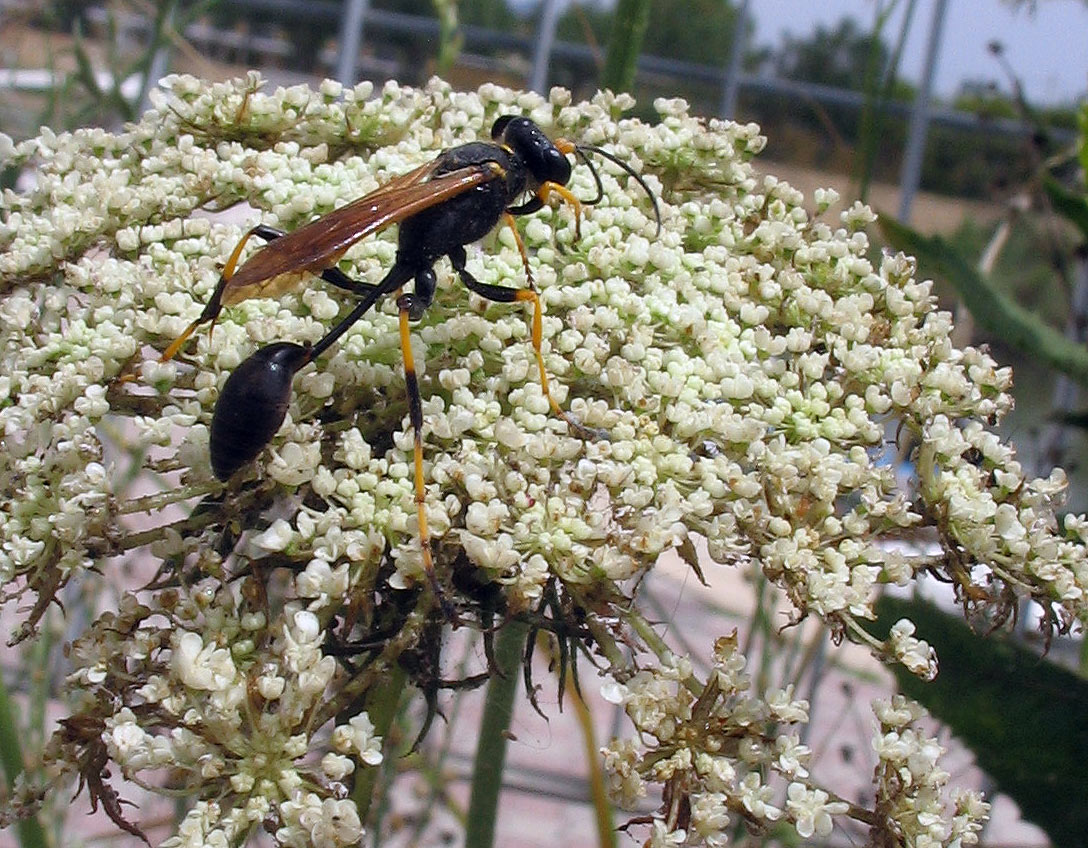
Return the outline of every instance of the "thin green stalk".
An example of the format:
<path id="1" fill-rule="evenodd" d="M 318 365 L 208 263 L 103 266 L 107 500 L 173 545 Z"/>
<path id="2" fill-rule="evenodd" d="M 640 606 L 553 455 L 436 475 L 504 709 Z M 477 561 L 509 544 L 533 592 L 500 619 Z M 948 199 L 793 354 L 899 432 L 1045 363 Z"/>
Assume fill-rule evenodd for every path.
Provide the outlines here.
<path id="1" fill-rule="evenodd" d="M 31 670 L 27 722 L 27 727 L 23 730 L 34 745 L 43 745 L 45 737 L 45 724 L 46 706 L 50 693 L 50 658 L 57 635 L 53 626 L 48 624 L 41 629 L 38 637 L 30 649 L 30 666 Z"/>
<path id="2" fill-rule="evenodd" d="M 867 200 L 877 156 L 884 138 L 882 133 L 887 116 L 886 105 L 891 99 L 898 73 L 899 66 L 912 23 L 917 0 L 908 0 L 898 38 L 887 67 L 882 69 L 877 61 L 882 43 L 881 37 L 885 25 L 899 5 L 899 0 L 894 0 L 885 8 L 878 9 L 865 75 L 865 100 L 859 123 L 859 148 L 855 173 L 859 198 L 863 203 Z"/>
<path id="3" fill-rule="evenodd" d="M 463 36 L 459 27 L 459 19 L 458 0 L 432 0 L 440 24 L 438 52 L 436 62 L 436 73 L 443 78 L 448 76 L 461 51 L 463 44 Z"/>
<path id="4" fill-rule="evenodd" d="M 396 714 L 407 679 L 405 671 L 397 664 L 392 665 L 382 685 L 373 687 L 373 697 L 367 701 L 366 710 L 375 729 L 375 734 L 387 740 L 389 731 Z M 355 802 L 361 821 L 366 822 L 373 799 L 375 785 L 383 769 L 379 766 L 361 768 L 357 770 L 351 796 Z"/>
<path id="5" fill-rule="evenodd" d="M 619 0 L 613 15 L 612 27 L 607 45 L 605 65 L 602 74 L 601 87 L 619 92 L 632 90 L 635 78 L 637 62 L 648 24 L 650 5 L 649 0 Z"/>
<path id="6" fill-rule="evenodd" d="M 463 827 L 467 819 L 467 814 L 463 805 L 450 795 L 446 766 L 456 735 L 451 729 L 460 727 L 459 721 L 465 702 L 464 694 L 466 690 L 460 690 L 454 697 L 451 704 L 445 711 L 447 732 L 443 736 L 436 750 L 418 749 L 414 752 L 411 767 L 416 769 L 431 791 L 420 805 L 420 812 L 410 828 L 404 841 L 408 845 L 419 845 L 423 834 L 434 818 L 433 811 L 440 803 L 449 815 Z M 480 650 L 479 633 L 465 641 L 463 655 L 457 666 L 459 678 L 467 677 L 469 665 Z"/>
<path id="7" fill-rule="evenodd" d="M 498 632 L 495 641 L 495 654 L 500 673 L 492 677 L 489 683 L 473 771 L 472 784 L 464 848 L 492 848 L 493 844 L 506 750 L 515 697 L 520 677 L 519 670 L 529 628 L 525 622 L 511 621 Z"/>
<path id="8" fill-rule="evenodd" d="M 587 766 L 589 773 L 589 783 L 600 848 L 616 848 L 616 831 L 601 764 L 601 758 L 590 711 L 575 685 L 576 679 L 573 670 L 568 669 L 566 690 L 582 732 Z"/>
<path id="9" fill-rule="evenodd" d="M 668 645 L 655 630 L 653 625 L 633 608 L 625 613 L 625 619 L 628 625 L 635 631 L 645 644 L 659 659 L 664 664 L 674 664 L 676 660 L 675 654 Z M 685 688 L 698 698 L 703 692 L 703 683 L 697 679 L 695 675 L 691 675 L 683 680 Z M 614 665 L 614 669 L 622 667 Z"/>
<path id="10" fill-rule="evenodd" d="M 16 778 L 23 771 L 24 763 L 19 737 L 21 730 L 16 724 L 7 688 L 0 674 L 0 763 L 3 767 L 10 793 L 12 792 Z M 17 821 L 16 828 L 19 843 L 22 848 L 46 848 L 48 843 L 43 829 L 36 816 Z"/>

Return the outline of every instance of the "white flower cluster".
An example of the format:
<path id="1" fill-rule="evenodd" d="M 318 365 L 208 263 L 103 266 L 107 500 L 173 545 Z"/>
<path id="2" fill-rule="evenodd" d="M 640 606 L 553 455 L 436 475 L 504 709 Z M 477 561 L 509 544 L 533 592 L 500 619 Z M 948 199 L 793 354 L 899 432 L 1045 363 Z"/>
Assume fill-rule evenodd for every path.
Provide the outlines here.
<path id="1" fill-rule="evenodd" d="M 938 672 L 937 654 L 924 640 L 920 640 L 913 635 L 916 629 L 914 623 L 906 619 L 902 619 L 892 626 L 888 639 L 894 658 L 918 676 L 926 680 L 933 680 Z"/>
<path id="2" fill-rule="evenodd" d="M 717 640 L 713 675 L 700 693 L 686 661 L 638 673 L 624 684 L 610 683 L 603 688 L 606 699 L 623 705 L 642 741 L 616 740 L 603 750 L 613 800 L 629 809 L 646 797 L 646 782 L 664 783 L 667 804 L 654 818 L 649 844 L 661 846 L 728 845 L 730 817 L 739 817 L 759 829 L 781 820 L 790 821 L 801 839 L 830 837 L 837 817 L 851 814 L 870 824 L 873 844 L 924 846 L 928 848 L 958 848 L 975 843 L 990 808 L 975 791 L 956 791 L 950 811 L 941 796 L 949 777 L 938 762 L 945 749 L 913 726 L 925 713 L 918 705 L 898 695 L 890 702 L 873 703 L 878 729 L 873 744 L 879 760 L 876 770 L 876 812 L 862 812 L 811 783 L 807 766 L 811 751 L 799 742 L 794 726 L 808 722 L 808 702 L 794 699 L 793 687 L 755 696 L 734 636 Z"/>
<path id="3" fill-rule="evenodd" d="M 880 701 L 873 705 L 880 729 L 872 742 L 879 759 L 876 771 L 876 808 L 881 816 L 873 827 L 883 835 L 873 839 L 874 844 L 908 844 L 924 848 L 958 848 L 975 844 L 990 808 L 977 792 L 956 791 L 952 800 L 954 810 L 950 816 L 941 795 L 950 775 L 939 767 L 938 759 L 945 751 L 938 742 L 912 725 L 926 714 L 919 705 L 897 694 L 890 702 Z"/>
<path id="4" fill-rule="evenodd" d="M 839 622 L 866 615 L 877 583 L 910 579 L 912 562 L 878 543 L 928 520 L 942 521 L 969 558 L 991 565 L 1000 585 L 1029 586 L 1036 597 L 1075 615 L 1088 579 L 1082 541 L 1056 532 L 1050 500 L 1057 486 L 1024 481 L 1016 459 L 980 423 L 1008 409 L 1008 374 L 978 350 L 951 348 L 948 315 L 934 311 L 929 285 L 912 279 L 913 263 L 899 255 L 871 265 L 865 207 L 848 209 L 837 228 L 810 216 L 800 193 L 781 181 L 756 176 L 746 161 L 764 143 L 754 127 L 692 119 L 676 101 L 659 103 L 663 120 L 654 126 L 613 119 L 630 101 L 607 96 L 572 106 L 565 91 L 546 98 L 485 86 L 478 94 L 459 94 L 438 83 L 421 92 L 390 85 L 374 100 L 369 86 L 257 92 L 257 81 L 209 86 L 177 76 L 145 119 L 117 136 L 90 130 L 17 144 L 17 161 L 37 162 L 38 189 L 6 200 L 0 279 L 7 281 L 3 432 L 26 445 L 7 452 L 2 473 L 21 508 L 4 511 L 2 575 L 86 567 L 110 548 L 109 474 L 103 473 L 97 423 L 136 406 L 132 392 L 102 390 L 145 342 L 161 350 L 199 310 L 240 230 L 192 217 L 196 207 L 247 198 L 265 222 L 290 227 L 346 202 L 458 141 L 485 135 L 495 114 L 520 109 L 554 132 L 612 146 L 661 194 L 665 230 L 658 237 L 641 187 L 607 173 L 605 197 L 587 215 L 575 244 L 568 209 L 531 216 L 524 233 L 545 307 L 544 343 L 557 391 L 576 416 L 609 436 L 589 443 L 553 420 L 536 378 L 523 313 L 468 296 L 441 264 L 439 301 L 412 333 L 425 383 L 431 533 L 457 540 L 475 564 L 506 584 L 514 608 L 531 606 L 548 576 L 573 586 L 602 576 L 622 581 L 692 533 L 703 534 L 720 561 L 753 556 L 799 608 Z M 388 303 L 352 330 L 321 366 L 299 375 L 292 407 L 262 471 L 286 489 L 310 488 L 324 503 L 279 527 L 278 544 L 299 552 L 346 544 L 364 559 L 393 544 L 402 586 L 419 578 L 408 433 L 400 429 L 391 452 L 373 452 L 374 427 L 400 427 L 401 376 L 394 316 Z M 252 300 L 232 309 L 196 344 L 198 371 L 150 362 L 138 370 L 157 395 L 154 414 L 131 415 L 138 442 L 162 446 L 181 428 L 196 449 L 181 449 L 194 482 L 207 480 L 206 426 L 218 385 L 256 344 L 275 339 L 314 342 L 342 307 L 325 288 L 317 284 L 280 301 Z M 924 493 L 935 514 L 918 514 L 882 458 L 888 423 L 902 419 L 927 445 Z M 469 267 L 483 283 L 519 283 L 523 274 L 513 240 L 505 233 Z M 350 253 L 354 277 L 374 280 L 390 262 L 395 242 L 388 235 L 363 241 Z M 358 147 L 387 143 L 367 156 L 331 156 L 344 133 Z M 589 170 L 576 167 L 571 189 L 586 197 L 595 190 Z M 323 432 L 312 414 L 325 405 L 343 424 Z M 586 512 L 586 499 L 597 493 L 604 508 Z"/>
<path id="5" fill-rule="evenodd" d="M 1047 479 L 1027 479 L 1012 449 L 976 420 L 958 426 L 945 414 L 937 414 L 925 424 L 918 468 L 923 494 L 931 504 L 940 504 L 947 532 L 969 552 L 972 560 L 987 567 L 997 578 L 999 588 L 1019 579 L 1039 588 L 1040 601 L 1058 603 L 1071 618 L 1078 613 L 1083 620 L 1088 583 L 1088 564 L 1084 559 L 1084 546 L 1088 538 L 1088 529 L 1082 517 L 1066 515 L 1063 528 L 1059 528 L 1054 509 L 1067 485 L 1065 472 L 1057 467 Z"/>
<path id="6" fill-rule="evenodd" d="M 249 610 L 243 593 L 201 586 L 190 596 L 174 594 L 168 601 L 172 621 L 166 626 L 159 625 L 149 609 L 127 595 L 119 615 L 107 614 L 72 648 L 77 667 L 71 678 L 81 689 L 85 715 L 101 707 L 97 694 L 105 689 L 115 695 L 114 710 L 103 718 L 102 740 L 110 757 L 126 777 L 145 783 L 152 772 L 168 767 L 176 779 L 218 800 L 192 809 L 173 838 L 164 843 L 172 848 L 209 844 L 237 845 L 251 828 L 277 822 L 277 839 L 284 845 L 348 846 L 357 844 L 363 833 L 354 801 L 346 799 L 344 782 L 358 766 L 375 766 L 382 761 L 381 741 L 366 713 L 356 715 L 332 730 L 331 750 L 315 765 L 312 754 L 330 742 L 319 734 L 334 711 L 328 695 L 336 685 L 337 663 L 322 650 L 326 634 L 319 617 L 329 604 L 327 590 L 342 586 L 345 569 L 330 570 L 326 562 L 316 561 L 296 578 L 296 594 L 325 597 L 324 605 L 288 603 L 280 616 L 269 622 L 265 613 Z"/>
<path id="7" fill-rule="evenodd" d="M 682 101 L 659 101 L 657 123 L 621 118 L 631 99 L 607 94 L 576 104 L 564 90 L 544 97 L 491 86 L 459 94 L 437 80 L 423 89 L 323 86 L 262 92 L 257 77 L 223 85 L 168 77 L 152 111 L 117 135 L 90 129 L 0 145 L 13 165 L 34 168 L 35 188 L 4 195 L 0 226 L 0 484 L 0 573 L 5 593 L 36 592 L 29 630 L 60 585 L 105 559 L 142 546 L 170 572 L 193 566 L 201 578 L 129 606 L 77 642 L 75 675 L 111 756 L 128 775 L 169 762 L 199 782 L 222 781 L 224 795 L 191 811 L 183 831 L 212 845 L 269 814 L 279 818 L 283 842 L 349 840 L 359 822 L 331 788 L 380 753 L 363 722 L 321 738 L 316 734 L 364 685 L 323 651 L 332 621 L 367 624 L 377 601 L 393 607 L 397 589 L 418 585 L 422 569 L 396 308 L 382 302 L 296 380 L 287 419 L 267 451 L 222 492 L 208 467 L 208 421 L 226 377 L 257 347 L 272 341 L 316 342 L 352 300 L 312 279 L 299 291 L 233 305 L 173 363 L 156 357 L 200 313 L 243 229 L 206 213 L 246 200 L 252 220 L 289 229 L 351 201 L 463 141 L 485 138 L 497 115 L 525 113 L 549 132 L 608 149 L 642 175 L 661 203 L 660 234 L 643 188 L 608 161 L 599 161 L 604 196 L 586 209 L 577 241 L 571 206 L 544 207 L 521 225 L 545 313 L 541 341 L 554 393 L 572 415 L 608 437 L 587 440 L 552 415 L 540 385 L 523 308 L 470 296 L 440 260 L 436 302 L 411 333 L 424 399 L 427 515 L 441 578 L 469 562 L 510 612 L 571 609 L 586 616 L 599 647 L 637 611 L 607 607 L 664 552 L 703 536 L 718 563 L 752 563 L 786 592 L 799 618 L 814 613 L 841 635 L 860 640 L 877 587 L 935 571 L 974 604 L 1040 600 L 1063 626 L 1086 615 L 1088 521 L 1053 518 L 1064 477 L 1028 481 L 1010 449 L 985 428 L 1010 407 L 1009 374 L 982 351 L 951 346 L 949 321 L 904 255 L 870 259 L 870 210 L 859 204 L 825 221 L 834 192 L 820 192 L 811 211 L 799 191 L 750 167 L 764 141 L 755 127 L 691 117 Z M 629 674 L 617 696 L 661 755 L 650 761 L 636 744 L 616 744 L 607 755 L 616 794 L 631 802 L 650 781 L 693 780 L 685 840 L 715 843 L 728 819 L 791 820 L 801 836 L 822 835 L 841 804 L 808 782 L 804 745 L 756 725 L 803 722 L 805 707 L 785 692 L 761 700 L 745 694 L 742 657 L 721 649 L 713 681 L 693 687 L 687 669 Z M 120 422 L 143 471 L 181 474 L 150 499 L 121 492 L 103 438 Z M 469 255 L 469 271 L 486 284 L 526 285 L 514 235 L 505 229 Z M 375 283 L 395 258 L 395 234 L 387 231 L 354 245 L 340 266 L 351 278 Z M 919 498 L 899 488 L 885 442 L 898 427 L 918 440 Z M 928 646 L 902 626 L 878 650 L 925 674 L 934 668 Z M 170 526 L 129 533 L 125 516 L 205 498 L 191 516 Z M 911 557 L 882 543 L 935 526 L 942 555 Z M 279 603 L 257 604 L 270 573 L 289 565 L 295 578 Z M 382 662 L 414 648 L 423 625 L 413 618 Z M 569 188 L 582 199 L 596 195 L 594 176 L 577 162 Z M 224 538 L 247 584 L 224 583 Z M 782 795 L 763 780 L 769 768 L 787 783 Z M 678 821 L 664 817 L 661 839 L 676 839 Z"/>
<path id="8" fill-rule="evenodd" d="M 701 692 L 692 693 L 691 665 L 685 661 L 638 673 L 625 683 L 605 686 L 605 698 L 623 705 L 642 741 L 641 747 L 619 739 L 603 750 L 613 799 L 628 809 L 646 795 L 645 782 L 665 783 L 670 806 L 655 818 L 651 845 L 725 845 L 731 842 L 727 831 L 732 815 L 763 828 L 780 819 L 791 821 L 800 837 L 830 836 L 834 817 L 848 812 L 849 806 L 810 784 L 807 765 L 811 753 L 790 726 L 808 722 L 808 702 L 793 698 L 793 686 L 758 697 L 750 692 L 751 682 L 734 636 L 717 640 L 712 677 Z M 689 819 L 680 819 L 687 805 L 690 809 Z"/>

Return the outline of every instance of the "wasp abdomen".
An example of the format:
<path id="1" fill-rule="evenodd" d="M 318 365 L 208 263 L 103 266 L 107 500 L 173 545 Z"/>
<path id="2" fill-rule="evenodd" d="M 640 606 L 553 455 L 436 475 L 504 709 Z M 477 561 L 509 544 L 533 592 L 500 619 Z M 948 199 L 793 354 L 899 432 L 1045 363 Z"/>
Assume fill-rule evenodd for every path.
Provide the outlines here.
<path id="1" fill-rule="evenodd" d="M 256 457 L 272 438 L 283 422 L 290 401 L 293 376 L 310 360 L 310 348 L 281 341 L 259 349 L 236 368 L 225 384 L 216 404 L 210 430 L 210 454 L 212 469 L 218 479 L 225 481 L 236 471 Z"/>

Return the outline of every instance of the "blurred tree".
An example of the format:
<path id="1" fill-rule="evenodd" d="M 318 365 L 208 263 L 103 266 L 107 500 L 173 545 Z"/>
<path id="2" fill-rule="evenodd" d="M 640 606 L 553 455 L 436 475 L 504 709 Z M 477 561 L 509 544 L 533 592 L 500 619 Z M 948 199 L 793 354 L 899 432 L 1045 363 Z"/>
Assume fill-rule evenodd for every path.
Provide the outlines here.
<path id="1" fill-rule="evenodd" d="M 368 40 L 368 47 L 378 54 L 394 58 L 401 69 L 400 81 L 422 85 L 430 75 L 439 71 L 440 55 L 440 42 L 444 38 L 457 37 L 448 33 L 442 37 L 422 39 L 417 34 L 401 32 L 382 32 L 379 40 Z M 455 3 L 458 26 L 478 26 L 505 32 L 513 31 L 524 25 L 524 19 L 504 0 L 476 0 L 470 3 Z M 371 0 L 372 8 L 429 18 L 439 17 L 434 0 Z M 491 56 L 498 51 L 472 46 L 472 52 Z"/>
<path id="2" fill-rule="evenodd" d="M 506 0 L 473 0 L 473 2 L 457 2 L 457 15 L 461 24 L 477 25 L 505 31 L 514 27 L 522 19 Z M 436 17 L 434 0 L 372 0 L 372 7 L 426 17 Z"/>
<path id="3" fill-rule="evenodd" d="M 1039 0 L 1003 0 L 1006 4 L 1016 8 L 1026 8 L 1030 13 L 1034 13 L 1039 4 Z M 1088 0 L 1080 0 L 1081 4 L 1088 6 Z"/>
<path id="4" fill-rule="evenodd" d="M 965 80 L 960 84 L 959 91 L 953 102 L 954 107 L 960 110 L 974 112 L 983 116 L 995 118 L 1018 118 L 1019 114 L 1016 104 L 1012 98 L 1000 90 L 993 80 L 980 79 L 978 80 Z"/>
<path id="5" fill-rule="evenodd" d="M 720 66 L 727 59 L 738 14 L 734 4 L 725 0 L 656 0 L 650 5 L 649 21 L 642 48 L 645 54 Z M 559 39 L 600 45 L 606 42 L 612 23 L 612 6 L 596 2 L 576 3 L 570 5 L 559 21 L 557 32 Z"/>
<path id="6" fill-rule="evenodd" d="M 718 68 L 725 67 L 739 14 L 735 4 L 726 0 L 655 0 L 650 5 L 648 23 L 641 47 L 641 54 L 699 63 Z M 596 53 L 592 65 L 571 66 L 569 62 L 560 67 L 553 63 L 550 82 L 587 94 L 597 87 L 604 62 L 604 45 L 608 42 L 613 22 L 613 9 L 610 3 L 590 0 L 571 4 L 560 18 L 556 36 L 561 40 L 587 45 Z M 644 75 L 635 81 L 634 90 L 646 118 L 652 115 L 649 105 L 658 96 L 682 96 L 689 100 L 696 111 L 716 112 L 721 100 L 721 83 L 689 79 L 679 82 L 675 77 L 654 78 Z M 750 68 L 755 65 L 746 54 L 744 66 Z"/>
<path id="7" fill-rule="evenodd" d="M 785 37 L 782 46 L 777 52 L 776 68 L 779 76 L 854 90 L 864 90 L 870 66 L 874 66 L 879 77 L 883 77 L 890 60 L 890 51 L 877 34 L 861 30 L 857 22 L 851 18 L 843 18 L 834 30 L 820 25 L 811 36 L 804 39 Z"/>

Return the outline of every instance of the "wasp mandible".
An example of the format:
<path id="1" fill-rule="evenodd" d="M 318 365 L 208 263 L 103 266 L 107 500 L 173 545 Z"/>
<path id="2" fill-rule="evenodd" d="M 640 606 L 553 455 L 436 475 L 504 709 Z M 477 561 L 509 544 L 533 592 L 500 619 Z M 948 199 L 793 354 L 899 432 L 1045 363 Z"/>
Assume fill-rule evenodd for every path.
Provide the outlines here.
<path id="1" fill-rule="evenodd" d="M 445 256 L 468 289 L 493 302 L 532 302 L 531 338 L 543 391 L 555 414 L 581 430 L 551 395 L 542 352 L 542 305 L 532 281 L 527 254 L 514 219 L 540 210 L 553 194 L 573 206 L 576 238 L 580 237 L 581 207 L 598 203 L 605 196 L 601 178 L 588 156 L 591 152 L 612 161 L 637 181 L 650 198 L 659 230 L 662 223 L 656 197 L 639 173 L 605 150 L 560 139 L 552 141 L 530 118 L 507 115 L 493 122 L 490 142 L 471 142 L 442 152 L 433 161 L 395 179 L 375 191 L 289 233 L 260 224 L 244 235 L 229 257 L 218 284 L 202 313 L 162 355 L 171 360 L 198 325 L 215 320 L 223 308 L 257 296 L 271 297 L 296 288 L 310 274 L 359 296 L 357 305 L 315 345 L 276 342 L 257 350 L 231 373 L 218 399 L 210 428 L 211 465 L 216 476 L 224 481 L 259 454 L 282 424 L 289 404 L 294 375 L 333 345 L 381 296 L 395 292 L 411 424 L 414 432 L 414 485 L 424 566 L 433 588 L 437 589 L 426 522 L 422 443 L 422 402 L 410 343 L 409 322 L 420 319 L 434 298 L 437 281 L 434 264 Z M 465 246 L 484 237 L 502 222 L 511 227 L 526 272 L 528 288 L 516 288 L 479 282 L 467 271 Z M 335 265 L 354 243 L 393 224 L 399 224 L 397 255 L 393 266 L 377 285 L 353 281 Z M 596 182 L 597 197 L 580 201 L 566 186 L 572 176 L 571 154 L 588 167 Z M 239 267 L 238 262 L 247 240 L 255 234 L 268 242 Z M 413 291 L 405 293 L 402 286 L 414 280 Z"/>

